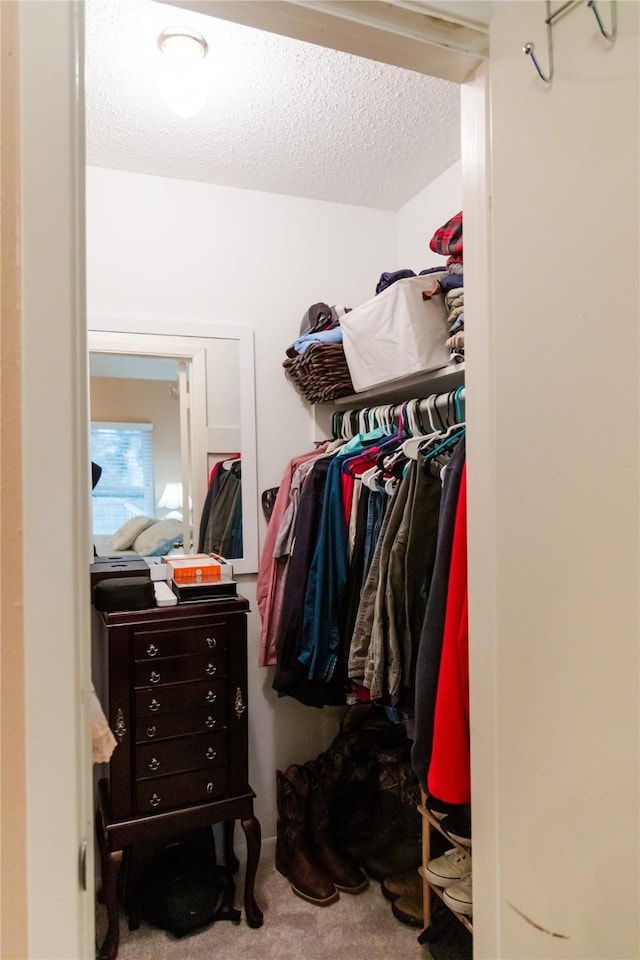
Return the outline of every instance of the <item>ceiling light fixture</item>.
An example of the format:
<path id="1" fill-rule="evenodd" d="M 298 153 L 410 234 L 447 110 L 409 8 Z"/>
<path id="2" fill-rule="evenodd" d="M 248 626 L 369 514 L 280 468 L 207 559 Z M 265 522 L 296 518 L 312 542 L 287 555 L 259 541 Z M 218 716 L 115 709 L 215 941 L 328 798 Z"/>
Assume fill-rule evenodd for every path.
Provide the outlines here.
<path id="1" fill-rule="evenodd" d="M 158 80 L 159 89 L 166 103 L 175 113 L 184 118 L 190 117 L 203 107 L 207 99 L 209 89 L 204 62 L 208 52 L 208 44 L 204 37 L 196 31 L 186 27 L 173 27 L 164 30 L 158 37 L 158 46 L 162 56 Z"/>

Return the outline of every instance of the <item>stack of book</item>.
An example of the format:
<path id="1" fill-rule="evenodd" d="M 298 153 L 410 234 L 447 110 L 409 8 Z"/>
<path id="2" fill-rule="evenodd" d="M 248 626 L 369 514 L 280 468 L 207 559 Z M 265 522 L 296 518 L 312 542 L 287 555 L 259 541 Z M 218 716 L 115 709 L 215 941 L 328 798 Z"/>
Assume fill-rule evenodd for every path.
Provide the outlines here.
<path id="1" fill-rule="evenodd" d="M 204 554 L 171 555 L 164 557 L 163 561 L 168 567 L 168 581 L 179 602 L 209 602 L 213 600 L 233 598 L 237 596 L 237 584 L 233 577 L 233 566 L 220 556 Z"/>

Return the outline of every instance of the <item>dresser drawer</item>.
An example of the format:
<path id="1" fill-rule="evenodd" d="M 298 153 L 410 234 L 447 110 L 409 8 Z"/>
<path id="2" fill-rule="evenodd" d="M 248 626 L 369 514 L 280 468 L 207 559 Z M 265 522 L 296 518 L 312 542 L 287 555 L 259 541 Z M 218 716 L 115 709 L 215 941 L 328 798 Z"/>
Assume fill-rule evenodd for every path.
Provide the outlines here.
<path id="1" fill-rule="evenodd" d="M 149 815 L 163 810 L 211 801 L 225 796 L 227 791 L 227 775 L 224 767 L 213 770 L 202 770 L 136 782 L 135 790 L 137 815 Z"/>
<path id="2" fill-rule="evenodd" d="M 138 747 L 136 751 L 136 780 L 144 779 L 193 770 L 218 767 L 226 763 L 226 739 L 225 732 L 216 734 L 208 733 L 162 741 Z"/>
<path id="3" fill-rule="evenodd" d="M 182 711 L 151 717 L 147 716 L 136 721 L 136 743 L 150 743 L 167 738 L 180 737 L 184 735 L 224 730 L 225 724 L 224 697 L 215 702 L 212 706 L 200 709 Z"/>
<path id="4" fill-rule="evenodd" d="M 226 649 L 227 629 L 226 624 L 217 624 L 206 627 L 186 627 L 179 629 L 144 631 L 135 631 L 133 638 L 133 655 L 135 660 L 148 661 L 178 655 L 216 652 L 221 654 Z"/>
<path id="5" fill-rule="evenodd" d="M 181 656 L 136 662 L 134 669 L 134 684 L 136 688 L 152 686 L 160 686 L 164 684 L 192 680 L 206 679 L 216 677 L 224 677 L 226 659 L 223 653 L 215 651 L 204 655 Z"/>
<path id="6" fill-rule="evenodd" d="M 172 684 L 159 688 L 149 687 L 135 691 L 136 717 L 159 715 L 176 711 L 210 707 L 221 704 L 225 699 L 225 679 L 215 680 L 211 680 Z"/>

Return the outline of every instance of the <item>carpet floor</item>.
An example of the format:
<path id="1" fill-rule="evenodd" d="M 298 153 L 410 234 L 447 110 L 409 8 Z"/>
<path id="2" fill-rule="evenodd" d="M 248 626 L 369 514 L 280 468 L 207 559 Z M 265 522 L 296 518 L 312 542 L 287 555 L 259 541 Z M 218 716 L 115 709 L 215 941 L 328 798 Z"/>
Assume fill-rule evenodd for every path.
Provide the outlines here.
<path id="1" fill-rule="evenodd" d="M 256 881 L 255 898 L 264 913 L 264 925 L 257 929 L 248 928 L 244 916 L 239 925 L 226 921 L 220 921 L 197 933 L 179 939 L 142 921 L 138 930 L 128 931 L 126 917 L 121 916 L 119 960 L 274 960 L 335 960 L 342 957 L 346 960 L 430 960 L 432 953 L 416 939 L 422 931 L 403 924 L 392 915 L 390 903 L 383 897 L 378 883 L 372 880 L 367 890 L 358 895 L 341 894 L 338 901 L 325 908 L 313 906 L 294 895 L 287 880 L 274 869 L 274 844 L 264 843 Z M 104 908 L 98 904 L 96 912 L 96 935 L 99 942 L 104 938 L 106 915 Z M 241 906 L 243 893 L 243 869 L 242 865 L 237 876 L 236 906 Z"/>

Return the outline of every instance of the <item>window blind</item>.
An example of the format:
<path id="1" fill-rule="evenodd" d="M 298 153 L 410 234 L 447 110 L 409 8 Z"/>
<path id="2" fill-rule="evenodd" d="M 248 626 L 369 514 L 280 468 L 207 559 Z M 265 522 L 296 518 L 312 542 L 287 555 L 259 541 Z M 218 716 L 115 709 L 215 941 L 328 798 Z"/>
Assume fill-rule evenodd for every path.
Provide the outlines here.
<path id="1" fill-rule="evenodd" d="M 112 534 L 130 518 L 137 515 L 155 516 L 153 450 L 153 425 L 148 423 L 121 423 L 93 422 L 91 426 L 91 459 L 102 468 L 102 474 L 93 492 L 93 534 Z"/>

